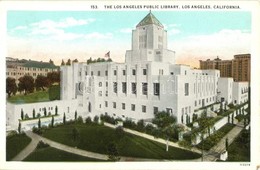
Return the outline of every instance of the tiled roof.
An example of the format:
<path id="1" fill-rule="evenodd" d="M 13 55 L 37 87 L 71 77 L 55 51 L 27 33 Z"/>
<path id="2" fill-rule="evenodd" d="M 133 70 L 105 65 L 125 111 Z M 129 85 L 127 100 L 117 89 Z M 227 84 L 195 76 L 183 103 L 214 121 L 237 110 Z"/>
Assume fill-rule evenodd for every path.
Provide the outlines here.
<path id="1" fill-rule="evenodd" d="M 140 21 L 138 25 L 137 26 L 137 27 L 142 26 L 153 24 L 157 25 L 161 27 L 163 27 L 163 26 L 157 18 L 150 12 L 149 11 L 148 16 L 147 14 L 145 18 L 144 16 L 144 19 Z"/>

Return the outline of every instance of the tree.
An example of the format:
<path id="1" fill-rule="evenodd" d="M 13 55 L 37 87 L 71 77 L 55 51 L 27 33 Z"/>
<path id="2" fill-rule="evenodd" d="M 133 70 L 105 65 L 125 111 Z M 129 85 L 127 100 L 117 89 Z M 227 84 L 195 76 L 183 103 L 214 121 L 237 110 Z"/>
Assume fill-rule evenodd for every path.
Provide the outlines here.
<path id="1" fill-rule="evenodd" d="M 34 90 L 34 80 L 32 76 L 26 75 L 24 76 L 19 78 L 18 89 L 20 92 L 24 91 L 24 94 L 27 95 L 28 93 L 32 93 Z"/>
<path id="2" fill-rule="evenodd" d="M 9 98 L 11 95 L 11 94 L 15 95 L 17 91 L 17 86 L 14 78 L 8 77 L 6 79 L 6 92 L 8 95 Z"/>
<path id="3" fill-rule="evenodd" d="M 71 60 L 69 58 L 66 63 L 66 65 L 71 65 Z"/>
<path id="4" fill-rule="evenodd" d="M 228 138 L 226 138 L 225 143 L 226 150 L 228 150 L 229 142 L 228 143 Z"/>
<path id="5" fill-rule="evenodd" d="M 54 116 L 52 116 L 51 125 L 51 127 L 54 127 Z"/>
<path id="6" fill-rule="evenodd" d="M 57 83 L 60 84 L 60 72 L 58 71 L 53 71 L 55 72 L 51 72 L 47 73 L 47 77 L 49 84 L 49 86 L 53 84 L 53 83 Z"/>
<path id="7" fill-rule="evenodd" d="M 63 124 L 66 124 L 66 116 L 64 111 L 63 120 Z"/>
<path id="8" fill-rule="evenodd" d="M 33 109 L 33 118 L 35 118 L 35 109 Z"/>
<path id="9" fill-rule="evenodd" d="M 92 58 L 90 57 L 91 58 L 87 60 L 87 64 L 93 63 L 92 62 Z"/>
<path id="10" fill-rule="evenodd" d="M 77 111 L 75 111 L 75 123 L 77 120 Z"/>
<path id="11" fill-rule="evenodd" d="M 55 115 L 58 115 L 58 107 L 56 105 L 55 110 Z"/>
<path id="12" fill-rule="evenodd" d="M 164 112 L 158 112 L 155 116 L 155 118 L 151 121 L 155 124 L 164 132 L 165 132 L 166 140 L 167 140 L 166 143 L 166 151 L 168 151 L 168 142 L 170 135 L 171 133 L 172 135 L 173 126 L 176 122 L 176 118 L 172 116 L 167 112 L 163 111 Z"/>
<path id="13" fill-rule="evenodd" d="M 50 64 L 54 64 L 54 63 L 50 58 L 49 62 Z"/>
<path id="14" fill-rule="evenodd" d="M 35 81 L 35 85 L 36 89 L 40 89 L 44 91 L 45 89 L 43 88 L 47 87 L 46 88 L 50 85 L 49 84 L 48 78 L 42 75 L 38 75 Z"/>
<path id="15" fill-rule="evenodd" d="M 95 116 L 93 121 L 97 124 L 99 121 L 99 117 L 97 116 Z"/>
<path id="16" fill-rule="evenodd" d="M 77 63 L 78 61 L 79 60 L 75 59 L 71 62 L 73 62 Z"/>
<path id="17" fill-rule="evenodd" d="M 47 114 L 47 110 L 44 106 L 44 115 L 46 118 Z"/>
<path id="18" fill-rule="evenodd" d="M 65 64 L 64 60 L 62 60 L 61 65 L 62 66 L 66 65 Z"/>
<path id="19" fill-rule="evenodd" d="M 24 113 L 22 108 L 21 110 L 21 118 L 23 121 L 24 117 Z"/>
<path id="20" fill-rule="evenodd" d="M 78 130 L 74 127 L 72 130 L 72 136 L 74 141 L 76 141 L 77 137 L 78 139 L 79 134 Z"/>
<path id="21" fill-rule="evenodd" d="M 176 118 L 172 116 L 170 116 L 170 114 L 164 111 L 160 112 L 158 112 L 155 116 L 155 118 L 151 121 L 155 124 L 160 128 L 162 128 L 162 129 L 166 127 L 174 124 L 175 122 L 176 124 Z"/>
<path id="22" fill-rule="evenodd" d="M 109 143 L 107 147 L 107 151 L 109 160 L 114 161 L 118 161 L 120 159 L 118 151 L 115 143 Z"/>
<path id="23" fill-rule="evenodd" d="M 18 129 L 19 134 L 21 134 L 21 124 L 19 120 Z"/>
<path id="24" fill-rule="evenodd" d="M 231 120 L 233 125 L 234 123 L 234 113 L 232 113 L 232 119 Z"/>
<path id="25" fill-rule="evenodd" d="M 41 129 L 41 121 L 39 117 L 38 124 L 38 129 Z"/>

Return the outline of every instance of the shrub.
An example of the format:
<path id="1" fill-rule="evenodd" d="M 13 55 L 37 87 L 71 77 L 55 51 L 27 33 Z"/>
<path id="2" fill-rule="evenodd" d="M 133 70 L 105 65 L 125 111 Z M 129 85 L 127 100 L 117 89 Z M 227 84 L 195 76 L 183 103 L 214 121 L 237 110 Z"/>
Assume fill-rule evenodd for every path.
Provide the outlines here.
<path id="1" fill-rule="evenodd" d="M 119 138 L 123 137 L 124 133 L 123 127 L 120 126 L 116 128 L 115 131 L 115 132 L 118 138 L 119 136 Z"/>
<path id="2" fill-rule="evenodd" d="M 100 117 L 102 121 L 116 125 L 114 124 L 116 124 L 116 120 L 114 118 L 107 115 L 101 115 L 101 117 Z"/>
<path id="3" fill-rule="evenodd" d="M 42 142 L 44 141 L 39 141 L 39 143 L 37 145 L 37 149 L 39 149 L 49 147 L 49 144 Z"/>
<path id="4" fill-rule="evenodd" d="M 77 119 L 77 123 L 82 124 L 83 122 L 83 120 L 82 116 L 79 116 Z"/>
<path id="5" fill-rule="evenodd" d="M 8 137 L 10 137 L 18 134 L 16 130 L 13 130 L 8 133 Z"/>
<path id="6" fill-rule="evenodd" d="M 135 122 L 131 121 L 133 120 L 127 119 L 123 122 L 123 127 L 125 127 L 131 129 L 136 129 L 136 128 L 137 124 L 136 126 Z"/>
<path id="7" fill-rule="evenodd" d="M 88 124 L 92 123 L 91 117 L 87 117 L 85 120 L 85 123 Z"/>
<path id="8" fill-rule="evenodd" d="M 27 119 L 29 119 L 29 117 L 27 113 L 26 113 L 24 117 L 25 121 Z"/>
<path id="9" fill-rule="evenodd" d="M 55 100 L 60 100 L 60 85 L 51 85 L 49 88 L 49 92 L 48 90 L 49 94 L 49 100 L 52 100 L 50 101 Z"/>
<path id="10" fill-rule="evenodd" d="M 99 118 L 100 117 L 96 116 L 94 118 L 94 123 L 98 124 Z"/>

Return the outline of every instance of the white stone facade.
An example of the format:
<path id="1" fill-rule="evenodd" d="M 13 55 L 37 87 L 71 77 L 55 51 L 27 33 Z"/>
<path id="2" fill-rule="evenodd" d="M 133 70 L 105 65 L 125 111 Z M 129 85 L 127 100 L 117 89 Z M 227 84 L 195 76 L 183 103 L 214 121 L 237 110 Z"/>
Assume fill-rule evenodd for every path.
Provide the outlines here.
<path id="1" fill-rule="evenodd" d="M 188 66 L 175 64 L 175 52 L 167 49 L 167 34 L 162 25 L 155 22 L 147 24 L 143 23 L 138 25 L 132 33 L 132 49 L 126 52 L 125 63 L 121 63 L 107 62 L 90 64 L 82 63 L 74 63 L 70 66 L 65 66 L 61 67 L 61 100 L 68 100 L 77 99 L 80 108 L 82 107 L 86 116 L 91 116 L 105 114 L 124 119 L 129 118 L 134 120 L 147 119 L 152 119 L 155 112 L 164 110 L 177 117 L 178 123 L 182 123 L 181 119 L 182 115 L 186 118 L 187 115 L 191 119 L 195 109 L 212 104 L 217 102 L 217 84 L 220 74 L 218 70 L 201 70 L 193 69 Z M 146 17 L 147 19 L 155 17 L 150 12 Z"/>
<path id="2" fill-rule="evenodd" d="M 59 101 L 17 105 L 7 104 L 7 126 L 17 127 L 20 117 L 22 108 L 31 118 L 33 109 L 35 109 L 37 114 L 40 109 L 44 107 L 51 108 L 58 106 L 60 116 L 64 113 L 72 119 L 77 109 L 78 116 L 87 117 L 93 117 L 97 115 L 106 114 L 118 118 L 124 119 L 128 118 L 137 121 L 141 119 L 148 120 L 154 118 L 154 113 L 161 111 L 166 111 L 177 117 L 177 123 L 181 123 L 186 124 L 188 119 L 192 120 L 193 113 L 198 113 L 200 108 L 222 101 L 221 98 L 229 103 L 240 104 L 248 100 L 247 92 L 248 88 L 248 83 L 234 82 L 232 78 L 220 78 L 220 74 L 219 70 L 205 70 L 193 69 L 188 66 L 175 64 L 175 52 L 167 49 L 167 33 L 160 22 L 150 13 L 136 26 L 132 33 L 132 49 L 126 52 L 125 63 L 106 62 L 89 64 L 85 63 L 74 63 L 70 66 L 61 66 L 61 100 Z"/>

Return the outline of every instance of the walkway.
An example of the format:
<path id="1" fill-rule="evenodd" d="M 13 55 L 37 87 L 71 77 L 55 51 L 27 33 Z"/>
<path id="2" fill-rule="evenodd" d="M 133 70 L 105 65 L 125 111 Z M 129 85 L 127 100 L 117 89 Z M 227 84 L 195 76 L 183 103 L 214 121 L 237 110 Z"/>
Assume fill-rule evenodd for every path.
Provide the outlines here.
<path id="1" fill-rule="evenodd" d="M 91 152 L 84 150 L 76 148 L 59 143 L 48 139 L 34 133 L 30 131 L 25 131 L 26 135 L 32 139 L 31 143 L 14 158 L 13 157 L 12 161 L 21 161 L 27 157 L 31 152 L 33 152 L 37 145 L 39 141 L 43 141 L 45 143 L 49 144 L 51 148 L 52 147 L 61 150 L 71 153 L 86 157 L 107 161 L 105 160 L 108 160 L 108 155 Z M 120 161 L 151 161 L 155 162 L 156 161 L 170 161 L 168 160 L 154 159 L 138 158 L 130 157 L 126 157 L 120 156 Z"/>
<path id="2" fill-rule="evenodd" d="M 208 151 L 206 152 L 204 156 L 203 161 L 216 161 L 219 157 L 222 152 L 226 149 L 226 138 L 228 138 L 228 141 L 229 145 L 231 144 L 240 133 L 243 129 L 243 121 L 241 121 L 237 123 L 236 126 L 219 141 L 218 144 L 217 144 Z"/>

